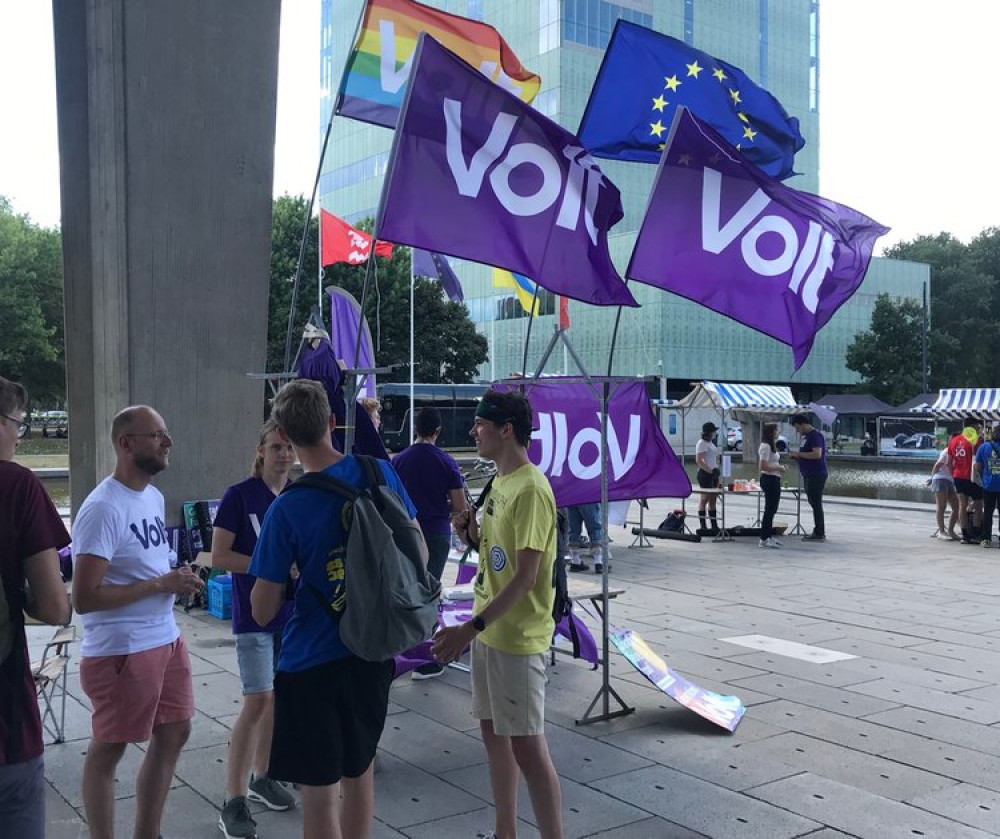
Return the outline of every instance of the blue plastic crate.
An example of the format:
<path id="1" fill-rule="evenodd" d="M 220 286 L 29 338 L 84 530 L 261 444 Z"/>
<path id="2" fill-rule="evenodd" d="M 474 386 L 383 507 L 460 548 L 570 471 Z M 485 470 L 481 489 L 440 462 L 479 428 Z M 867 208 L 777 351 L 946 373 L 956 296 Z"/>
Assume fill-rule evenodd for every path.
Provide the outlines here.
<path id="1" fill-rule="evenodd" d="M 232 614 L 232 578 L 228 575 L 222 575 L 210 579 L 208 583 L 208 612 L 215 617 L 222 619 L 230 619 Z"/>

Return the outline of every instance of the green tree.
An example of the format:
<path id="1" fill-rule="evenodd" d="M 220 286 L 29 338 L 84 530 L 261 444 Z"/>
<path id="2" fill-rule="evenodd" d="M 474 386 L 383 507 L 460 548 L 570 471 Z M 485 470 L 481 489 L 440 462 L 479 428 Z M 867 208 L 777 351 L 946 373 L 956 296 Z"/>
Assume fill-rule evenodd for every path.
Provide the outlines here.
<path id="1" fill-rule="evenodd" d="M 452 303 L 446 299 L 438 282 L 417 277 L 414 286 L 416 380 L 420 382 L 470 382 L 475 377 L 479 366 L 488 360 L 488 340 L 476 331 L 464 304 Z M 365 301 L 365 312 L 372 335 L 377 366 L 404 365 L 379 377 L 380 381 L 408 381 L 410 313 L 410 249 L 397 245 L 390 261 L 378 256 L 370 269 L 369 286 Z M 268 344 L 268 370 L 282 370 L 288 312 L 307 202 L 303 197 L 282 196 L 274 201 Z M 292 356 L 298 348 L 302 329 L 317 302 L 316 277 L 318 222 L 312 219 L 304 268 L 300 281 L 293 337 Z M 360 301 L 367 266 L 354 266 L 338 263 L 325 268 L 324 286 L 334 285 L 347 290 Z M 323 320 L 329 321 L 328 296 L 324 295 Z M 370 218 L 356 226 L 367 231 L 372 230 Z"/>
<path id="2" fill-rule="evenodd" d="M 870 330 L 857 334 L 847 350 L 846 363 L 848 368 L 864 377 L 859 389 L 875 396 L 892 405 L 900 404 L 921 391 L 921 350 L 922 306 L 912 299 L 893 300 L 886 294 L 880 294 L 876 299 Z"/>
<path id="3" fill-rule="evenodd" d="M 983 386 L 993 383 L 1000 354 L 1000 332 L 996 327 L 1000 319 L 1000 231 L 994 228 L 984 231 L 967 246 L 947 233 L 919 237 L 913 241 L 900 243 L 886 251 L 885 257 L 928 263 L 931 267 L 929 358 L 930 384 L 933 388 Z"/>
<path id="4" fill-rule="evenodd" d="M 61 239 L 59 231 L 38 226 L 26 215 L 16 214 L 8 200 L 0 196 L 0 326 L 0 376 L 21 382 L 27 389 L 35 406 L 65 405 L 66 395 L 64 351 L 64 326 Z"/>

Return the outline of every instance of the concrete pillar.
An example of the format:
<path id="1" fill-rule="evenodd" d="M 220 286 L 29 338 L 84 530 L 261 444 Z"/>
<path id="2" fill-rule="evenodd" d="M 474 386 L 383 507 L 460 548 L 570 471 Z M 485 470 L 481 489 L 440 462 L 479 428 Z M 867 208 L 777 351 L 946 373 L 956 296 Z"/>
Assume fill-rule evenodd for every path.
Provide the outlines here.
<path id="1" fill-rule="evenodd" d="M 171 468 L 155 481 L 166 496 L 168 519 L 176 524 L 182 501 L 218 497 L 225 487 L 247 473 L 264 407 L 264 389 L 245 374 L 263 371 L 265 361 L 280 0 L 53 0 L 56 52 L 65 284 L 72 507 L 75 511 L 91 488 L 114 466 L 109 434 L 111 417 L 124 406 L 146 402 L 161 412 L 175 438 Z"/>

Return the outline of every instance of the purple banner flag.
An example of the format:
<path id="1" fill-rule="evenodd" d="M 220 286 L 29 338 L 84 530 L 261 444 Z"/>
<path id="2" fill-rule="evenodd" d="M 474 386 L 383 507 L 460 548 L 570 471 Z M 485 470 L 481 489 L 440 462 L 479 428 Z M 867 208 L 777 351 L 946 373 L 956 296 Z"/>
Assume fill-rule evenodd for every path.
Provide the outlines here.
<path id="1" fill-rule="evenodd" d="M 554 293 L 597 305 L 638 305 L 612 263 L 607 246 L 607 231 L 624 216 L 619 192 L 574 135 L 489 80 L 427 35 L 422 35 L 395 136 L 375 229 L 379 238 L 500 267 L 527 276 Z"/>
<path id="2" fill-rule="evenodd" d="M 559 507 L 601 502 L 601 409 L 599 396 L 588 383 L 550 379 L 524 382 L 524 391 L 532 406 L 536 431 L 532 435 L 529 458 L 547 476 Z M 611 501 L 658 497 L 685 498 L 692 492 L 690 481 L 659 427 L 642 382 L 613 385 L 608 407 L 608 496 Z M 496 385 L 499 390 L 517 390 L 521 385 Z"/>
<path id="3" fill-rule="evenodd" d="M 331 341 L 336 359 L 343 359 L 347 366 L 357 369 L 374 369 L 374 354 L 371 333 L 366 319 L 362 316 L 360 306 L 356 299 L 348 291 L 331 285 L 325 289 L 331 298 L 330 331 Z M 374 398 L 376 394 L 375 374 L 369 374 L 357 396 Z M 360 354 L 355 362 L 359 326 L 362 330 L 360 346 Z"/>
<path id="4" fill-rule="evenodd" d="M 786 187 L 747 161 L 715 131 L 684 109 L 677 110 L 626 276 L 681 295 L 792 346 L 797 370 L 805 362 L 817 333 L 858 288 L 864 278 L 876 239 L 889 229 L 849 207 Z"/>

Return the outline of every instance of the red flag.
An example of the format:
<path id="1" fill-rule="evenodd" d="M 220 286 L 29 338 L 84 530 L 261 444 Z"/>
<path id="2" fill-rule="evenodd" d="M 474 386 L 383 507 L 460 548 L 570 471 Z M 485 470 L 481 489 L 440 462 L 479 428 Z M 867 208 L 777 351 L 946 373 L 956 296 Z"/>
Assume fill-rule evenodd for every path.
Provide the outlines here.
<path id="1" fill-rule="evenodd" d="M 370 235 L 353 227 L 343 220 L 324 210 L 321 210 L 322 257 L 324 266 L 340 262 L 356 265 L 364 263 L 370 256 L 372 239 Z M 391 259 L 393 247 L 392 243 L 377 241 L 375 248 L 376 255 Z"/>
<path id="2" fill-rule="evenodd" d="M 560 295 L 559 300 L 559 328 L 564 331 L 570 329 L 569 304 L 569 298 Z"/>

